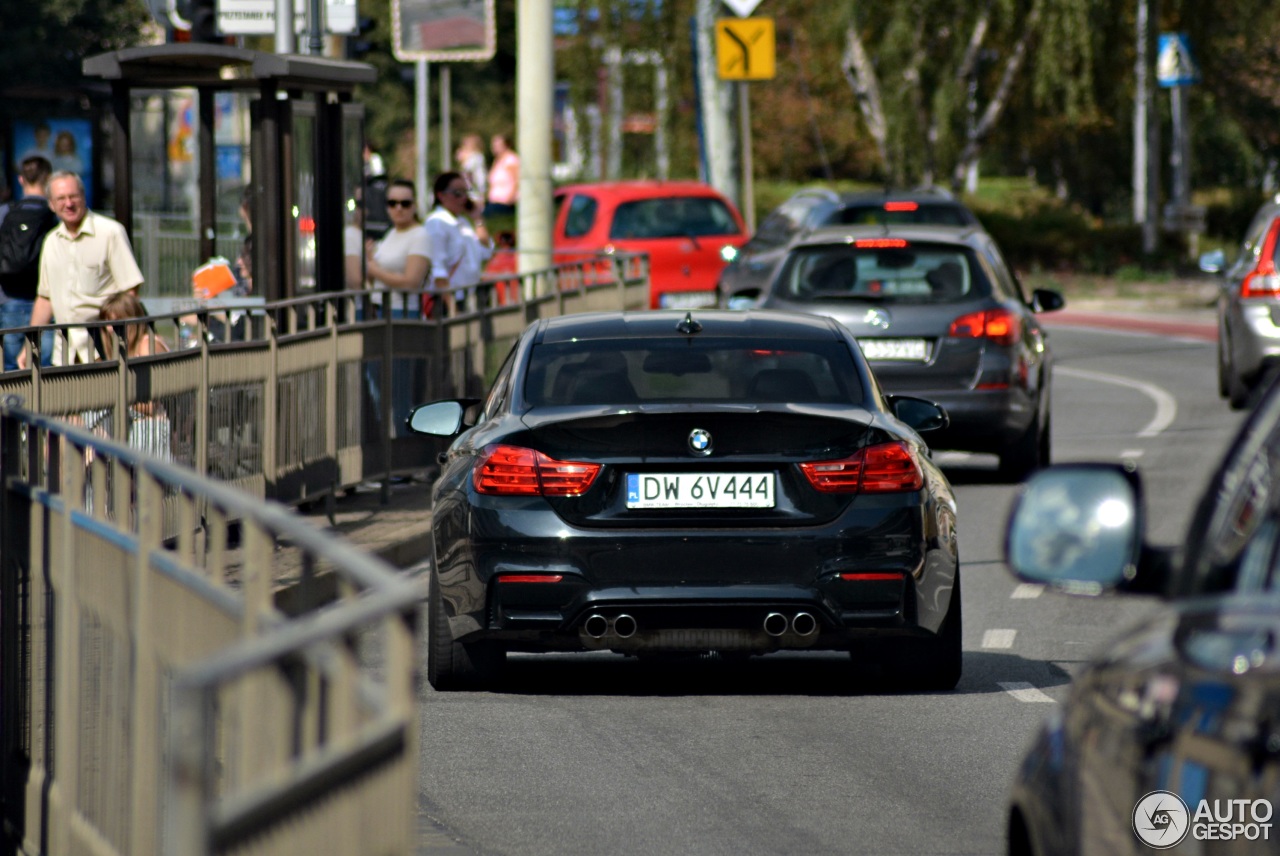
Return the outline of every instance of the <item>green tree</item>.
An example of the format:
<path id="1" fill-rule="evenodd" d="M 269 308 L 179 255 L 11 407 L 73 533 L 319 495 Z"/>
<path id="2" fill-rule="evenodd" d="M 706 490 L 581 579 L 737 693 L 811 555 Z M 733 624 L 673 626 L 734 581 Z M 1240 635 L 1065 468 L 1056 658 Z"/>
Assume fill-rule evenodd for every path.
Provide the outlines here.
<path id="1" fill-rule="evenodd" d="M 1075 120 L 1092 110 L 1093 48 L 1091 20 L 1109 0 L 916 0 L 888 5 L 850 0 L 843 67 L 871 136 L 875 139 L 887 177 L 896 183 L 932 182 L 945 174 L 956 187 L 997 129 L 1020 88 L 1028 87 L 1035 107 Z"/>
<path id="2" fill-rule="evenodd" d="M 146 38 L 150 17 L 144 0 L 43 0 L 33 3 L 28 0 L 0 0 L 0 29 L 4 34 L 4 48 L 0 52 L 0 77 L 8 91 L 21 95 L 80 85 L 83 81 L 80 64 L 84 57 L 142 43 Z"/>

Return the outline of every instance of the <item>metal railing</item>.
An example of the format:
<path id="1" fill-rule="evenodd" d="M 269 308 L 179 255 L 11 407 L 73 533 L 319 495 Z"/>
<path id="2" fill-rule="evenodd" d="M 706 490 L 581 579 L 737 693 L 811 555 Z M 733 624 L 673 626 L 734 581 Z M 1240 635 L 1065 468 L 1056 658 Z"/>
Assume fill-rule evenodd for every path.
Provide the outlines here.
<path id="1" fill-rule="evenodd" d="M 93 429 L 25 410 L 9 399 L 0 402 L 0 784 L 6 843 L 24 853 L 79 853 L 111 856 L 413 852 L 416 834 L 417 744 L 415 697 L 417 614 L 424 591 L 415 581 L 311 526 L 289 511 L 94 433 Z M 301 553 L 305 590 L 325 573 L 337 592 L 288 617 L 273 605 L 273 554 L 282 541 Z"/>
<path id="2" fill-rule="evenodd" d="M 0 807 L 4 843 L 24 853 L 161 854 L 409 853 L 415 848 L 417 612 L 425 591 L 387 565 L 311 527 L 269 499 L 308 501 L 370 478 L 431 463 L 433 449 L 399 428 L 409 404 L 446 396 L 479 396 L 528 322 L 574 311 L 645 307 L 648 300 L 648 265 L 642 257 L 567 265 L 494 283 L 468 296 L 460 313 L 442 321 L 382 314 L 369 292 L 334 294 L 239 308 L 205 306 L 139 320 L 151 335 L 190 323 L 195 346 L 139 358 L 117 357 L 109 343 L 127 332 L 118 324 L 90 324 L 101 360 L 81 365 L 31 368 L 0 375 Z M 275 574 L 284 544 L 297 553 L 298 578 L 283 600 Z M 40 331 L 30 328 L 27 341 L 38 350 Z"/>
<path id="3" fill-rule="evenodd" d="M 193 303 L 179 311 L 150 316 L 141 322 L 160 334 L 189 330 L 192 346 L 150 356 L 44 368 L 33 358 L 29 370 L 0 374 L 0 395 L 19 395 L 31 410 L 68 419 L 132 447 L 190 467 L 258 496 L 291 504 L 321 500 L 365 481 L 379 479 L 432 466 L 437 442 L 407 432 L 403 423 L 411 405 L 442 398 L 480 396 L 523 328 L 535 320 L 573 312 L 647 308 L 649 292 L 647 257 L 617 255 L 505 278 L 469 292 L 458 314 L 448 318 L 396 317 L 374 301 L 383 293 L 366 291 L 313 295 L 275 303 L 227 307 Z M 120 321 L 78 325 L 99 333 L 120 328 Z M 37 330 L 26 329 L 28 341 L 38 347 Z M 56 335 L 65 336 L 70 327 L 57 326 Z"/>

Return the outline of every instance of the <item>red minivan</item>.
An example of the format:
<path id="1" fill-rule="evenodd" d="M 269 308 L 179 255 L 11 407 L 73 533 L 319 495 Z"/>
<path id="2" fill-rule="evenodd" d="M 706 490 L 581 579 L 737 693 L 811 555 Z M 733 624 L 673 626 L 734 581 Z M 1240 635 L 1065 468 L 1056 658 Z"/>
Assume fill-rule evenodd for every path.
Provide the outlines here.
<path id="1" fill-rule="evenodd" d="M 622 252 L 644 252 L 650 256 L 651 308 L 686 309 L 716 305 L 716 283 L 725 264 L 749 237 L 740 213 L 730 201 L 713 188 L 700 182 L 636 180 L 565 186 L 557 190 L 553 247 L 557 260 L 572 260 L 575 253 Z"/>

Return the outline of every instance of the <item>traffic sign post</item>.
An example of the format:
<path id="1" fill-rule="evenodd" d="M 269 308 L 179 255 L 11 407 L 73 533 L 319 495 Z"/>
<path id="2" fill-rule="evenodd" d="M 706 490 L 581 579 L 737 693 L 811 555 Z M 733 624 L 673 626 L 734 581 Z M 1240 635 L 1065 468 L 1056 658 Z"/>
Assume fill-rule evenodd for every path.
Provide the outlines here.
<path id="1" fill-rule="evenodd" d="M 735 19 L 718 19 L 715 24 L 717 69 L 720 79 L 737 81 L 738 93 L 742 163 L 742 188 L 740 205 L 749 230 L 754 231 L 755 225 L 753 167 L 749 101 L 746 81 L 773 79 L 776 74 L 775 24 L 772 18 L 742 17 Z M 753 11 L 759 0 L 724 1 L 742 16 Z"/>
<path id="2" fill-rule="evenodd" d="M 1159 87 L 1171 89 L 1171 114 L 1173 137 L 1170 156 L 1173 175 L 1173 200 L 1164 208 L 1165 229 L 1181 232 L 1188 237 L 1188 246 L 1192 256 L 1196 255 L 1197 236 L 1204 231 L 1203 210 L 1191 204 L 1189 181 L 1190 171 L 1189 159 L 1190 147 L 1188 125 L 1186 117 L 1187 105 L 1186 88 L 1200 80 L 1200 73 L 1191 50 L 1190 42 L 1185 33 L 1164 33 L 1159 35 L 1156 65 L 1156 76 Z"/>

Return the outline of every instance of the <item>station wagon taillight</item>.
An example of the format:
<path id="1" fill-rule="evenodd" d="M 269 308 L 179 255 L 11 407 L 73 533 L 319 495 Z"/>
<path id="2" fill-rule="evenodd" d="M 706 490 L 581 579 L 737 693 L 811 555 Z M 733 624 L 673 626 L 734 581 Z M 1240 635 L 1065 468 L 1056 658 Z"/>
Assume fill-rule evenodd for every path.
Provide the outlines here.
<path id="1" fill-rule="evenodd" d="M 948 336 L 960 338 L 986 338 L 999 345 L 1008 346 L 1015 344 L 1021 336 L 1021 326 L 1019 317 L 1010 310 L 999 308 L 979 311 L 965 314 L 954 320 L 949 328 Z"/>
<path id="2" fill-rule="evenodd" d="M 1280 276 L 1277 272 L 1274 258 L 1278 234 L 1280 234 L 1280 219 L 1275 219 L 1269 228 L 1263 242 L 1257 267 L 1245 276 L 1241 284 L 1240 293 L 1241 299 L 1275 298 L 1280 297 Z"/>
<path id="3" fill-rule="evenodd" d="M 923 486 L 923 476 L 911 452 L 905 443 L 894 441 L 863 448 L 849 458 L 831 461 L 800 463 L 800 469 L 815 490 L 826 493 L 887 493 L 917 490 Z"/>
<path id="4" fill-rule="evenodd" d="M 524 496 L 579 496 L 588 490 L 601 469 L 599 464 L 561 461 L 553 459 L 538 451 L 521 447 L 500 444 L 486 447 L 483 451 L 484 457 L 473 473 L 473 482 L 478 493 L 489 495 Z"/>

